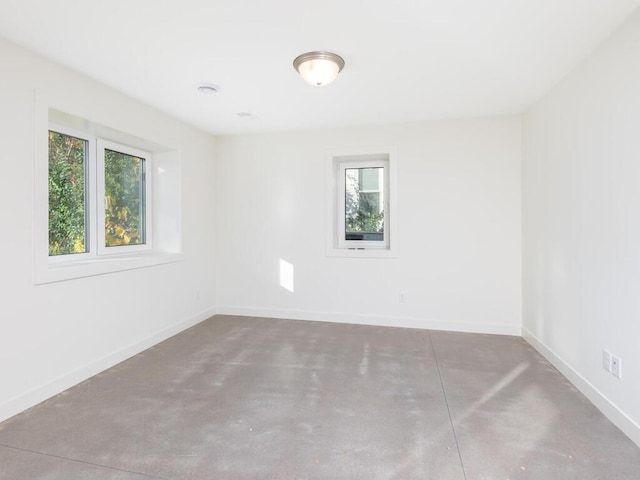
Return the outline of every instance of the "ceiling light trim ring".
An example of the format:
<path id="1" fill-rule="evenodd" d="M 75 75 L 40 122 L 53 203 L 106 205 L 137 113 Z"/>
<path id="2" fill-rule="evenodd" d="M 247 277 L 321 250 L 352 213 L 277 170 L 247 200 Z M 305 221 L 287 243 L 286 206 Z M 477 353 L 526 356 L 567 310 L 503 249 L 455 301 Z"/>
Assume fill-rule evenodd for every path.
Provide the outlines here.
<path id="1" fill-rule="evenodd" d="M 293 64 L 294 68 L 298 71 L 301 64 L 311 60 L 328 60 L 334 62 L 338 67 L 338 73 L 344 68 L 345 63 L 344 59 L 340 56 L 334 53 L 326 51 L 313 51 L 311 52 L 303 53 L 294 59 Z"/>

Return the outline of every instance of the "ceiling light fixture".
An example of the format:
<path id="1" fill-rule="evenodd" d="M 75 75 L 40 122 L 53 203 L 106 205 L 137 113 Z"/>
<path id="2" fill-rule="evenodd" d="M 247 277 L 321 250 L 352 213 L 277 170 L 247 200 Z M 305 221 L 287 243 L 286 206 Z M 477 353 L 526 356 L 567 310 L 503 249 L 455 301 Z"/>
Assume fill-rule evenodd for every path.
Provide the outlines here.
<path id="1" fill-rule="evenodd" d="M 305 53 L 295 58 L 293 62 L 294 67 L 308 84 L 315 86 L 323 86 L 332 82 L 343 68 L 345 63 L 343 58 L 331 52 L 319 51 Z"/>

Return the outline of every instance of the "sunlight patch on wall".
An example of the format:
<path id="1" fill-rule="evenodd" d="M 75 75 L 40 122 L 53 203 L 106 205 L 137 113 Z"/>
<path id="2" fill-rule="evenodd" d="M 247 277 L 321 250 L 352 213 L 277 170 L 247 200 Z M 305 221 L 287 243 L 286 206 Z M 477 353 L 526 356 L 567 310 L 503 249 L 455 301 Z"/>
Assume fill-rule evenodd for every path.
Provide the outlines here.
<path id="1" fill-rule="evenodd" d="M 294 266 L 290 263 L 280 258 L 280 286 L 285 289 L 292 293 L 294 292 Z"/>

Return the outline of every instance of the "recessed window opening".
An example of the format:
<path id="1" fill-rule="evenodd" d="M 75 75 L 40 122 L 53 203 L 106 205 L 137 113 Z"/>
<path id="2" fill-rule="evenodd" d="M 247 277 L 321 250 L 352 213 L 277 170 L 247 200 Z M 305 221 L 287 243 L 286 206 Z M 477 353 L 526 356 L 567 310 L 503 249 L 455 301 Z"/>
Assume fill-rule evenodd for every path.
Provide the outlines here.
<path id="1" fill-rule="evenodd" d="M 396 258 L 399 252 L 398 229 L 398 151 L 396 146 L 375 147 L 351 147 L 329 153 L 327 192 L 326 229 L 326 254 L 331 257 L 376 258 Z"/>
<path id="2" fill-rule="evenodd" d="M 34 174 L 36 193 L 34 235 L 34 281 L 37 285 L 182 261 L 181 246 L 181 155 L 178 149 L 51 107 L 49 96 L 41 92 L 36 95 L 36 160 Z"/>

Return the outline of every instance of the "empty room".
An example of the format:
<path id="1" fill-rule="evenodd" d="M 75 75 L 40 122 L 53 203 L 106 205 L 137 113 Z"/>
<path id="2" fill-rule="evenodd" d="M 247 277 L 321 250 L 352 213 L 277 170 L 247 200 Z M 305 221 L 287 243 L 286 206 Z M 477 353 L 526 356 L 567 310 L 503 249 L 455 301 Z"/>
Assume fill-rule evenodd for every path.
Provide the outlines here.
<path id="1" fill-rule="evenodd" d="M 88 1 L 0 0 L 0 308 L 0 480 L 250 480 L 254 479 L 639 480 L 640 471 L 640 0 L 573 0 L 273 1 L 187 0 Z"/>

